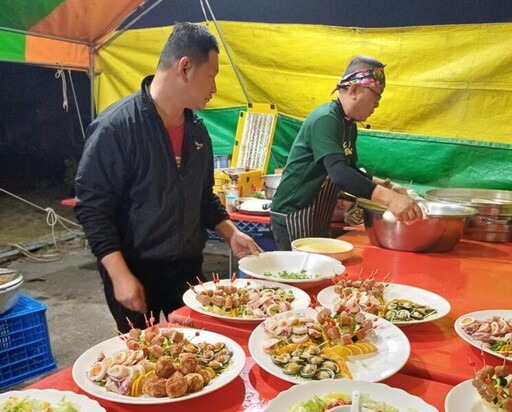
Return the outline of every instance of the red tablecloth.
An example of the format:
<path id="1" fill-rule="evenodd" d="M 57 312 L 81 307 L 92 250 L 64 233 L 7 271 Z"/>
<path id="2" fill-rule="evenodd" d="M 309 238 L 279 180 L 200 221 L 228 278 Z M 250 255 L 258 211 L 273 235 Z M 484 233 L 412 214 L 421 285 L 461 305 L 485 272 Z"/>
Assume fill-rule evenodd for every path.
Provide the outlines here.
<path id="1" fill-rule="evenodd" d="M 404 327 L 404 331 L 411 343 L 411 356 L 402 371 L 383 382 L 392 386 L 404 389 L 410 393 L 419 396 L 443 412 L 445 395 L 455 384 L 471 378 L 474 372 L 467 359 L 472 358 L 478 369 L 483 363 L 482 355 L 487 364 L 495 365 L 503 363 L 499 358 L 487 354 L 481 355 L 480 350 L 469 345 L 458 336 L 453 327 L 454 322 L 459 316 L 473 311 L 489 309 L 510 309 L 512 305 L 512 245 L 462 240 L 452 251 L 443 253 L 415 253 L 387 250 L 370 245 L 364 232 L 356 230 L 339 237 L 355 244 L 355 255 L 345 262 L 349 277 L 366 276 L 378 268 L 377 279 L 390 282 L 415 286 L 434 292 L 446 298 L 451 303 L 451 312 L 444 318 L 427 323 Z M 207 410 L 224 411 L 253 411 L 262 410 L 263 405 L 282 391 L 288 389 L 291 384 L 270 375 L 264 371 L 249 357 L 243 374 L 225 387 L 205 396 L 187 401 L 174 403 L 172 411 L 206 410 L 204 405 L 215 405 Z M 175 320 L 194 328 L 203 328 L 226 335 L 240 343 L 247 353 L 247 340 L 254 326 L 230 323 L 196 313 L 185 307 L 174 313 Z M 72 380 L 69 367 L 34 384 L 31 388 L 55 388 L 80 392 Z M 169 410 L 169 406 L 139 406 L 116 404 L 99 400 L 108 411 L 158 411 Z M 307 291 L 314 295 L 322 288 Z"/>
<path id="2" fill-rule="evenodd" d="M 352 242 L 355 246 L 355 255 L 345 263 L 349 276 L 369 275 L 371 271 L 378 269 L 377 279 L 382 280 L 386 275 L 388 282 L 410 285 L 429 290 L 442 296 L 451 303 L 451 311 L 448 316 L 433 322 L 404 327 L 403 330 L 411 344 L 411 357 L 401 372 L 453 385 L 457 384 L 472 377 L 474 373 L 468 360 L 472 359 L 478 369 L 483 363 L 481 351 L 468 344 L 457 335 L 453 326 L 456 319 L 469 312 L 491 309 L 512 309 L 512 244 L 491 243 L 462 240 L 452 251 L 443 253 L 416 253 L 387 250 L 369 244 L 367 236 L 364 232 L 350 232 L 338 238 Z M 485 354 L 485 363 L 492 365 L 502 364 L 502 360 L 494 356 Z"/>
<path id="3" fill-rule="evenodd" d="M 245 368 L 241 375 L 232 382 L 216 391 L 197 398 L 170 404 L 152 405 L 136 405 L 115 403 L 96 398 L 82 391 L 73 381 L 70 367 L 61 370 L 33 384 L 28 388 L 66 390 L 83 394 L 95 399 L 109 412 L 162 412 L 171 410 L 175 412 L 205 411 L 226 412 L 262 412 L 270 400 L 274 398 L 281 392 L 290 388 L 292 384 L 271 375 L 256 365 L 251 357 L 247 357 Z M 444 412 L 444 399 L 453 386 L 398 373 L 382 382 L 390 386 L 402 389 L 409 393 L 420 397 L 430 404 L 438 408 L 440 412 Z M 237 340 L 241 344 L 247 340 L 241 337 Z M 244 349 L 247 353 L 247 345 L 243 343 Z"/>

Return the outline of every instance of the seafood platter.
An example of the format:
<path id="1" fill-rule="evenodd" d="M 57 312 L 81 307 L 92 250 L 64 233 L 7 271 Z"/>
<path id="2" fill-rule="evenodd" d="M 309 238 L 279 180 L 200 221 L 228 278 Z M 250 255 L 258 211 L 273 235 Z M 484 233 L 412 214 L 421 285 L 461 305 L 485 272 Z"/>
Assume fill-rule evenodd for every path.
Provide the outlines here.
<path id="1" fill-rule="evenodd" d="M 285 283 L 303 289 L 312 288 L 331 281 L 334 277 L 345 273 L 345 268 L 340 261 L 331 257 L 313 253 L 294 251 L 271 251 L 249 256 L 243 258 L 239 260 L 238 264 L 240 272 L 249 277 L 271 281 Z"/>
<path id="2" fill-rule="evenodd" d="M 322 307 L 291 311 L 275 315 L 264 321 L 254 329 L 249 339 L 249 350 L 256 363 L 270 374 L 292 383 L 303 383 L 315 380 L 332 379 L 349 379 L 375 382 L 385 379 L 400 370 L 410 355 L 410 344 L 403 332 L 396 326 L 381 318 L 362 312 L 358 305 L 350 308 L 342 308 L 338 313 Z"/>
<path id="3" fill-rule="evenodd" d="M 242 348 L 234 341 L 222 335 L 208 331 L 193 329 L 161 328 L 149 324 L 146 330 L 132 328 L 129 333 L 112 338 L 96 345 L 82 354 L 73 365 L 72 374 L 75 383 L 87 393 L 101 399 L 128 404 L 158 404 L 176 402 L 201 396 L 221 388 L 236 378 L 245 366 L 245 354 Z"/>
<path id="4" fill-rule="evenodd" d="M 296 385 L 287 390 L 282 392 L 270 402 L 265 412 L 281 412 L 285 411 L 296 412 L 311 410 L 327 410 L 336 406 L 351 405 L 354 394 L 358 393 L 360 397 L 359 406 L 367 410 L 391 412 L 403 411 L 428 412 L 439 412 L 436 408 L 426 403 L 420 398 L 404 391 L 381 383 L 373 383 L 365 381 L 345 380 L 338 381 L 334 380 L 327 381 L 313 381 L 300 385 Z M 318 409 L 311 409 L 312 404 Z"/>
<path id="5" fill-rule="evenodd" d="M 459 336 L 471 345 L 485 352 L 508 361 L 512 361 L 512 310 L 485 310 L 470 313 L 462 316 L 457 319 L 454 324 L 455 330 Z"/>
<path id="6" fill-rule="evenodd" d="M 201 314 L 218 318 L 223 320 L 240 323 L 257 323 L 276 314 L 296 309 L 303 309 L 309 306 L 311 302 L 309 295 L 301 289 L 285 284 L 260 280 L 240 279 L 233 278 L 221 280 L 214 276 L 214 280 L 206 283 L 201 282 L 195 286 L 189 285 L 189 289 L 183 296 L 184 303 L 191 309 Z"/>
<path id="7" fill-rule="evenodd" d="M 448 301 L 435 293 L 422 289 L 410 286 L 376 281 L 374 276 L 364 279 L 350 279 L 345 276 L 337 277 L 335 284 L 320 291 L 317 296 L 317 300 L 322 306 L 335 310 L 340 306 L 350 307 L 356 304 L 360 306 L 363 311 L 382 317 L 396 325 L 402 326 L 427 322 L 441 318 L 450 312 L 451 307 Z"/>

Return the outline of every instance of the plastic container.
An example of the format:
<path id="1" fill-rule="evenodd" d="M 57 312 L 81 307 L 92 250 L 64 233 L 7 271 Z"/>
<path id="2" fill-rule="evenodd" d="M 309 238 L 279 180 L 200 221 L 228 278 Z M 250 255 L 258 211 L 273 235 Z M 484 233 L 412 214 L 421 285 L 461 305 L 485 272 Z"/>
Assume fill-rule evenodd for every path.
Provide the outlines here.
<path id="1" fill-rule="evenodd" d="M 238 198 L 236 194 L 232 192 L 228 193 L 227 192 L 225 196 L 226 202 L 226 209 L 228 213 L 232 213 L 236 211 L 236 206 Z"/>
<path id="2" fill-rule="evenodd" d="M 47 306 L 36 300 L 24 294 L 20 294 L 19 300 L 11 310 L 0 317 L 0 390 L 4 389 L 55 369 L 56 365 L 51 350 L 48 329 L 46 319 L 46 312 Z"/>

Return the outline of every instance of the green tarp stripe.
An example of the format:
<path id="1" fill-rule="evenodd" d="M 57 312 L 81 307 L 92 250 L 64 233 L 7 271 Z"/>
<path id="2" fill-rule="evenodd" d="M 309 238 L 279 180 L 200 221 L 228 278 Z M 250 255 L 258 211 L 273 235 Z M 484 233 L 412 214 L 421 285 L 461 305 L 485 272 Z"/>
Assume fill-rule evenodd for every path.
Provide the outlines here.
<path id="1" fill-rule="evenodd" d="M 21 34 L 5 32 L 0 32 L 0 44 L 4 51 L 2 56 L 2 60 L 9 61 L 19 62 L 23 62 L 26 60 L 25 55 L 25 51 L 26 39 L 25 35 Z"/>
<path id="2" fill-rule="evenodd" d="M 512 190 L 512 145 L 445 139 L 437 137 L 418 136 L 362 130 L 358 142 L 359 165 L 365 167 L 368 172 L 376 176 L 389 177 L 401 183 L 410 184 L 420 193 L 434 187 L 467 187 Z M 231 154 L 240 110 L 245 110 L 245 106 L 226 109 L 213 109 L 200 112 L 212 137 L 215 154 L 220 155 Z M 284 167 L 292 143 L 300 128 L 302 122 L 290 117 L 279 115 L 269 164 L 268 173 L 272 173 L 276 167 Z"/>
<path id="3" fill-rule="evenodd" d="M 12 0 L 10 1 L 2 1 L 2 9 L 0 15 L 0 27 L 4 27 L 27 31 L 38 22 L 42 20 L 58 6 L 67 0 Z"/>
<path id="4" fill-rule="evenodd" d="M 478 146 L 501 149 L 505 149 L 512 150 L 512 144 L 507 144 L 496 142 L 481 141 L 462 139 L 447 138 L 426 136 L 419 136 L 401 133 L 372 131 L 368 132 L 363 130 L 360 134 L 370 134 L 376 137 L 382 137 L 388 139 L 396 139 L 402 141 L 406 140 L 417 141 L 424 141 L 441 143 L 446 144 L 451 144 L 473 146 Z"/>
<path id="5" fill-rule="evenodd" d="M 446 140 L 421 138 L 400 140 L 396 138 L 389 138 L 364 133 L 358 141 L 358 149 L 360 165 L 364 167 L 373 175 L 384 177 L 389 177 L 399 182 L 413 187 L 420 193 L 429 188 L 436 187 L 467 187 L 512 190 L 511 178 L 512 174 L 512 148 L 498 148 L 488 147 L 479 145 L 455 144 Z"/>

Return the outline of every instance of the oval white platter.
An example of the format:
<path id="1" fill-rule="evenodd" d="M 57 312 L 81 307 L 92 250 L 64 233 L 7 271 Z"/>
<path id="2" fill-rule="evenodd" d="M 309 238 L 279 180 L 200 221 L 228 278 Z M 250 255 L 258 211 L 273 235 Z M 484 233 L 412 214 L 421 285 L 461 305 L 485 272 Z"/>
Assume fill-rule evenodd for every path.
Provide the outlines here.
<path id="1" fill-rule="evenodd" d="M 404 391 L 381 383 L 374 383 L 363 381 L 345 380 L 334 380 L 311 381 L 300 385 L 296 385 L 281 393 L 269 403 L 265 412 L 280 412 L 287 411 L 291 408 L 305 402 L 315 396 L 321 397 L 333 393 L 345 393 L 349 395 L 356 389 L 365 394 L 374 401 L 379 401 L 402 410 L 409 408 L 413 409 L 417 412 L 438 412 L 437 408 L 430 405 L 417 396 L 411 395 Z"/>
<path id="2" fill-rule="evenodd" d="M 239 270 L 249 276 L 260 279 L 289 284 L 301 288 L 309 288 L 317 286 L 345 272 L 345 268 L 340 261 L 330 257 L 314 253 L 291 251 L 271 251 L 249 256 L 243 258 L 238 261 Z M 285 271 L 294 273 L 301 271 L 305 269 L 308 279 L 289 279 L 278 277 L 276 273 Z M 267 276 L 263 274 L 267 272 L 274 276 Z"/>
<path id="3" fill-rule="evenodd" d="M 384 290 L 384 300 L 388 302 L 394 299 L 407 299 L 420 304 L 428 305 L 432 308 L 437 309 L 436 313 L 422 320 L 406 321 L 393 321 L 392 324 L 403 326 L 428 322 L 439 319 L 447 315 L 451 309 L 450 303 L 443 297 L 427 290 L 411 286 L 399 284 L 389 283 Z M 339 299 L 339 295 L 334 291 L 336 286 L 330 286 L 320 291 L 317 296 L 317 301 L 323 306 L 332 310 L 335 304 Z"/>
<path id="4" fill-rule="evenodd" d="M 375 317 L 375 330 L 366 339 L 374 344 L 377 348 L 376 352 L 368 354 L 352 356 L 347 359 L 346 363 L 355 380 L 363 380 L 371 382 L 377 382 L 385 379 L 397 372 L 404 366 L 410 356 L 410 344 L 406 336 L 398 327 L 383 319 Z M 264 352 L 263 344 L 267 338 L 262 323 L 255 328 L 250 336 L 248 345 L 251 356 L 260 367 L 269 373 L 279 378 L 292 383 L 302 383 L 309 382 L 312 380 L 296 376 L 285 375 L 281 368 L 273 363 L 270 355 Z M 287 312 L 292 313 L 301 312 L 316 319 L 317 310 L 310 308 Z"/>
<path id="5" fill-rule="evenodd" d="M 477 320 L 484 320 L 492 318 L 494 316 L 498 316 L 508 320 L 512 319 L 512 310 L 494 309 L 486 310 L 478 311 L 462 315 L 455 321 L 454 326 L 456 333 L 464 340 L 471 345 L 487 353 L 506 360 L 508 361 L 512 361 L 510 355 L 507 357 L 497 352 L 493 351 L 489 348 L 483 347 L 479 341 L 475 340 L 462 329 L 461 322 L 464 318 L 471 317 Z"/>
<path id="6" fill-rule="evenodd" d="M 296 299 L 291 304 L 291 310 L 307 308 L 310 304 L 311 300 L 308 294 L 301 289 L 281 283 L 260 280 L 242 279 L 236 279 L 232 282 L 229 278 L 224 280 L 220 280 L 219 285 L 231 285 L 239 288 L 244 287 L 253 288 L 257 288 L 262 286 L 270 288 L 280 288 L 286 291 L 292 291 Z M 196 294 L 190 288 L 183 296 L 183 300 L 186 306 L 195 311 L 204 315 L 215 317 L 227 321 L 238 323 L 258 323 L 269 317 L 249 317 L 239 318 L 230 316 L 227 314 L 208 311 L 196 298 Z M 203 290 L 215 290 L 216 286 L 213 282 L 207 282 L 194 287 L 197 292 Z"/>
<path id="7" fill-rule="evenodd" d="M 15 396 L 21 399 L 28 397 L 27 398 L 50 402 L 53 406 L 57 405 L 58 401 L 64 397 L 66 401 L 69 401 L 75 404 L 83 412 L 107 412 L 97 401 L 91 399 L 86 396 L 69 391 L 63 391 L 52 389 L 28 389 L 30 390 L 16 391 L 11 391 L 0 394 L 0 408 L 10 397 Z"/>
<path id="8" fill-rule="evenodd" d="M 114 402 L 130 404 L 159 404 L 177 402 L 205 395 L 221 388 L 226 385 L 239 376 L 244 367 L 246 358 L 243 350 L 238 343 L 229 338 L 217 333 L 202 330 L 192 329 L 180 329 L 184 334 L 185 338 L 194 342 L 206 341 L 210 343 L 223 342 L 233 352 L 231 362 L 227 368 L 200 391 L 188 394 L 184 396 L 176 398 L 156 398 L 145 395 L 138 397 L 127 396 L 108 391 L 105 388 L 95 384 L 86 377 L 86 372 L 97 359 L 99 353 L 103 352 L 105 356 L 109 356 L 126 349 L 126 345 L 124 341 L 118 337 L 112 338 L 98 344 L 84 352 L 75 362 L 72 369 L 72 376 L 76 384 L 84 391 L 98 398 Z"/>

